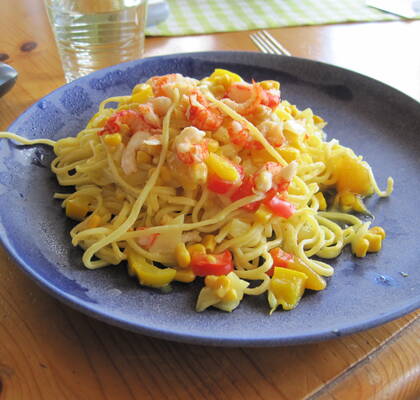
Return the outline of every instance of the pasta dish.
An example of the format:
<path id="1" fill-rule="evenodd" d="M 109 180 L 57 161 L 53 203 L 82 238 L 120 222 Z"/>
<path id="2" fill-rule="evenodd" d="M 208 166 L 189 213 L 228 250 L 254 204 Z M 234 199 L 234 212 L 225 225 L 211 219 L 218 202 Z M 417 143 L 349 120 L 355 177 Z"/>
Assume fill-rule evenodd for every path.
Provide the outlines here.
<path id="1" fill-rule="evenodd" d="M 198 80 L 175 74 L 153 77 L 135 87 L 130 95 L 105 99 L 84 129 L 75 136 L 53 141 L 48 139 L 28 140 L 11 133 L 1 133 L 1 137 L 17 140 L 25 144 L 49 144 L 57 155 L 50 166 L 60 185 L 74 187 L 73 193 L 55 193 L 54 197 L 60 200 L 67 216 L 78 222 L 70 232 L 72 244 L 83 248 L 83 262 L 86 268 L 94 269 L 112 265 L 127 265 L 128 273 L 138 279 L 141 285 L 167 290 L 173 282 L 190 283 L 196 280 L 203 284 L 195 305 L 198 312 L 212 306 L 225 311 L 233 311 L 245 296 L 267 296 L 270 313 L 279 308 L 290 310 L 297 306 L 306 289 L 320 291 L 326 288 L 326 277 L 333 275 L 334 269 L 326 260 L 338 257 L 347 244 L 356 258 L 380 250 L 386 233 L 381 227 L 373 226 L 363 200 L 369 195 L 390 196 L 393 185 L 392 178 L 388 178 L 387 190 L 380 191 L 368 163 L 334 139 L 327 141 L 324 129 L 326 122 L 307 108 L 302 110 L 280 97 L 280 83 L 271 80 L 246 82 L 235 73 L 217 68 L 209 77 Z"/>

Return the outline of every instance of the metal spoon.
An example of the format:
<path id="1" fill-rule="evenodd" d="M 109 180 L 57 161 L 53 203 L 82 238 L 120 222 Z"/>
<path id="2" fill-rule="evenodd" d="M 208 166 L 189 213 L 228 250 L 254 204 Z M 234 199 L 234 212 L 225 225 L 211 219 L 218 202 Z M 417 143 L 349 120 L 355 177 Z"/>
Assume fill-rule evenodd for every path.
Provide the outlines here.
<path id="1" fill-rule="evenodd" d="M 15 69 L 8 65 L 0 62 L 0 97 L 2 96 L 11 89 L 14 85 L 18 75 L 17 71 Z"/>

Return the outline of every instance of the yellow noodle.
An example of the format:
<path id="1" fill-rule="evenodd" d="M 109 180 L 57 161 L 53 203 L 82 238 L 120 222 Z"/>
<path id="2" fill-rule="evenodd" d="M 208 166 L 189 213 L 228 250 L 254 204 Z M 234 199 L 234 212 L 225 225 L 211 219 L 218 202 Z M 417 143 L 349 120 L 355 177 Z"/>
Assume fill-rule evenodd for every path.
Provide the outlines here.
<path id="1" fill-rule="evenodd" d="M 371 222 L 363 222 L 354 215 L 340 212 L 338 196 L 334 200 L 335 209 L 320 212 L 321 202 L 317 192 L 330 190 L 340 183 L 333 160 L 343 156 L 355 157 L 352 150 L 343 146 L 335 139 L 326 142 L 322 123 L 318 125 L 310 109 L 299 111 L 296 107 L 284 102 L 272 111 L 266 106 L 244 117 L 215 96 L 207 78 L 202 85 L 198 81 L 178 83 L 171 88 L 170 107 L 159 122 L 162 126 L 159 145 L 146 147 L 136 162 L 138 167 L 137 174 L 126 175 L 122 163 L 130 136 L 124 136 L 123 132 L 129 125 L 120 126 L 120 140 L 109 146 L 101 131 L 109 119 L 121 110 L 137 110 L 139 105 L 130 95 L 108 98 L 101 102 L 98 112 L 77 136 L 56 141 L 45 139 L 30 140 L 8 132 L 0 132 L 0 138 L 7 138 L 25 145 L 51 145 L 56 155 L 50 166 L 60 185 L 76 187 L 72 194 L 56 193 L 53 198 L 62 200 L 62 206 L 71 216 L 70 206 L 77 204 L 84 216 L 71 231 L 72 244 L 83 249 L 83 264 L 90 269 L 119 264 L 127 259 L 127 251 L 133 251 L 147 260 L 174 267 L 176 257 L 161 246 L 143 244 L 151 234 L 166 245 L 173 240 L 182 240 L 187 244 L 199 242 L 209 233 L 216 243 L 213 253 L 232 252 L 234 261 L 234 273 L 241 279 L 251 281 L 259 285 L 242 290 L 245 295 L 258 295 L 270 292 L 271 277 L 267 274 L 274 264 L 270 251 L 278 247 L 295 256 L 321 276 L 331 276 L 334 270 L 328 263 L 310 258 L 315 256 L 327 259 L 337 257 L 346 245 L 356 246 L 368 231 Z M 231 142 L 226 122 L 238 121 L 262 147 L 263 159 L 275 160 L 282 166 L 288 165 L 286 154 L 296 154 L 298 169 L 283 197 L 297 209 L 289 219 L 268 214 L 268 220 L 242 208 L 265 198 L 265 193 L 256 192 L 238 200 L 231 202 L 231 191 L 223 195 L 216 194 L 203 183 L 193 182 L 192 165 L 184 169 L 178 158 L 176 140 L 182 128 L 191 126 L 194 115 L 188 95 L 200 90 L 208 104 L 225 118 L 220 132 L 206 132 L 206 137 L 217 141 L 217 153 L 242 166 L 247 175 L 257 174 L 264 162 L 254 161 L 253 150 L 239 148 Z M 273 147 L 265 131 L 259 125 L 263 120 L 276 121 L 285 113 L 289 115 L 281 124 L 286 141 L 280 148 Z M 381 197 L 389 196 L 393 189 L 393 179 L 388 178 L 386 191 L 379 189 L 370 167 L 363 161 L 367 170 L 371 191 Z M 305 132 L 286 127 L 289 119 L 305 128 Z M 207 109 L 198 112 L 209 124 L 212 118 Z M 201 170 L 205 178 L 210 166 Z M 280 108 L 284 113 L 271 118 Z M 115 108 L 109 108 L 109 103 L 116 103 Z"/>
<path id="2" fill-rule="evenodd" d="M 134 223 L 150 191 L 156 182 L 165 159 L 168 148 L 169 132 L 169 127 L 170 119 L 173 109 L 175 108 L 176 102 L 174 102 L 165 117 L 163 123 L 163 132 L 162 137 L 163 141 L 162 146 L 162 151 L 157 168 L 156 169 L 145 185 L 141 193 L 134 204 L 131 213 L 124 223 L 120 226 L 111 234 L 89 247 L 85 252 L 83 256 L 83 261 L 88 269 L 91 264 L 91 259 L 98 250 L 112 242 L 119 239 Z"/>
<path id="3" fill-rule="evenodd" d="M 26 145 L 32 145 L 43 144 L 51 146 L 55 147 L 54 146 L 56 142 L 52 140 L 48 139 L 38 139 L 30 140 L 13 133 L 9 132 L 0 131 L 0 138 L 4 138 L 13 140 L 21 144 Z"/>

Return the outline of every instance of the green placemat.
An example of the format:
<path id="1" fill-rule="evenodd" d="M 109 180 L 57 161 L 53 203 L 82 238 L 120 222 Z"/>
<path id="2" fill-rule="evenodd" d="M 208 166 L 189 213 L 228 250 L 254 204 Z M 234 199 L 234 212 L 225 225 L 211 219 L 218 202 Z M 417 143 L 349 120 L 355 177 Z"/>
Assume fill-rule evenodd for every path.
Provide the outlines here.
<path id="1" fill-rule="evenodd" d="M 291 26 L 327 24 L 350 22 L 397 20 L 401 18 L 366 6 L 364 0 L 231 0 L 167 0 L 171 11 L 169 18 L 164 22 L 156 26 L 147 29 L 146 34 L 153 36 L 168 36 L 211 33 Z"/>

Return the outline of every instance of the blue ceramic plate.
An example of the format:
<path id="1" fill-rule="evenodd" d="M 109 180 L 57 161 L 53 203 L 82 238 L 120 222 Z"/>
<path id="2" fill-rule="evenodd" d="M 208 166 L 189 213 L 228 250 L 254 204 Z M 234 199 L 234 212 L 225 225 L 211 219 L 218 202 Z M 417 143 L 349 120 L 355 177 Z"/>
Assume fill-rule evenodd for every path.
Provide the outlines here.
<path id="1" fill-rule="evenodd" d="M 226 68 L 238 73 L 248 80 L 276 79 L 282 83 L 282 96 L 302 109 L 309 107 L 328 121 L 327 133 L 364 156 L 374 169 L 379 185 L 384 186 L 387 176 L 393 176 L 396 182 L 394 195 L 388 199 L 371 198 L 368 202 L 369 208 L 376 217 L 375 223 L 384 227 L 388 234 L 382 251 L 362 259 L 355 259 L 347 249 L 333 264 L 336 270 L 325 291 L 305 294 L 298 308 L 291 312 L 278 311 L 269 317 L 266 297 L 249 297 L 231 314 L 210 310 L 200 314 L 193 311 L 199 287 L 178 284 L 170 295 L 139 287 L 134 279 L 128 278 L 124 265 L 91 271 L 82 267 L 80 250 L 70 245 L 69 232 L 72 224 L 65 216 L 58 201 L 52 199 L 52 193 L 61 190 L 48 166 L 54 155 L 49 148 L 41 146 L 27 148 L 3 141 L 0 146 L 0 236 L 4 246 L 28 275 L 49 292 L 67 304 L 93 317 L 130 330 L 156 337 L 192 343 L 233 346 L 263 346 L 293 344 L 327 339 L 372 327 L 401 316 L 417 308 L 420 302 L 420 285 L 418 236 L 420 185 L 420 104 L 407 96 L 377 81 L 341 68 L 309 60 L 240 52 L 214 52 L 176 55 L 146 59 L 119 65 L 100 71 L 61 87 L 32 106 L 13 123 L 10 130 L 30 138 L 48 138 L 57 139 L 76 134 L 95 112 L 100 101 L 111 96 L 128 94 L 133 86 L 151 76 L 176 72 L 198 78 L 209 75 L 216 67 Z"/>

